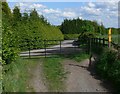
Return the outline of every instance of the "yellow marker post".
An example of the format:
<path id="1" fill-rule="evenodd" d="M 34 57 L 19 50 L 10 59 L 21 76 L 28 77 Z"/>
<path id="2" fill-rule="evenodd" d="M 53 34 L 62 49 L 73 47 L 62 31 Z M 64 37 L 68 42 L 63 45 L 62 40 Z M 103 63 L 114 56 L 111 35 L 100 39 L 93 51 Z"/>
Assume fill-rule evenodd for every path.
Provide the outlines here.
<path id="1" fill-rule="evenodd" d="M 108 34 L 108 46 L 110 49 L 111 46 L 112 38 L 111 34 L 112 30 L 110 27 Z"/>

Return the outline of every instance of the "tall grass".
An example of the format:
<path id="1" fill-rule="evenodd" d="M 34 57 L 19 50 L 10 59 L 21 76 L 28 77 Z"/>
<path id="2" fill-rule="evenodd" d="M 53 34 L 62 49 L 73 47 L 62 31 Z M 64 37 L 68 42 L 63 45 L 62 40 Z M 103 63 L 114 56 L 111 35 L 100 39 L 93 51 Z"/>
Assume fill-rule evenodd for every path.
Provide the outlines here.
<path id="1" fill-rule="evenodd" d="M 33 61 L 21 59 L 20 58 L 15 62 L 10 63 L 12 64 L 4 65 L 3 70 L 3 92 L 24 92 L 31 91 L 32 93 L 32 88 L 30 87 L 28 83 L 29 83 L 28 80 L 29 82 L 29 78 L 31 78 L 31 76 L 29 72 L 29 69 L 32 68 L 33 64 L 34 66 L 34 62 Z"/>
<path id="2" fill-rule="evenodd" d="M 60 56 L 64 59 L 69 59 L 77 61 L 75 62 L 80 62 L 85 59 L 89 58 L 89 54 L 88 54 L 84 52 L 79 52 L 81 53 L 75 53 L 66 55 L 62 55 Z"/>
<path id="3" fill-rule="evenodd" d="M 2 66 L 0 66 L 0 93 L 2 93 Z"/>

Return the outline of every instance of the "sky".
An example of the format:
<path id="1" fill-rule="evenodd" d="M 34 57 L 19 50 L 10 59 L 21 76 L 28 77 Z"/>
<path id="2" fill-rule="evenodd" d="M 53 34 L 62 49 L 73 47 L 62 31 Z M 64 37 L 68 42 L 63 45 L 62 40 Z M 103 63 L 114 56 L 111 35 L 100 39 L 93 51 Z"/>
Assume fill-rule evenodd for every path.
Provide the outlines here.
<path id="1" fill-rule="evenodd" d="M 34 2 L 32 1 L 27 2 L 17 1 L 16 2 L 12 0 L 8 0 L 9 7 L 11 8 L 11 12 L 15 6 L 19 6 L 20 7 L 21 13 L 26 12 L 30 13 L 31 10 L 35 8 L 39 14 L 39 15 L 43 15 L 52 25 L 60 25 L 66 18 L 69 19 L 78 18 L 86 20 L 94 20 L 98 22 L 100 25 L 101 23 L 106 27 L 113 27 L 117 28 L 118 26 L 118 2 L 117 0 L 113 0 L 108 2 L 100 1 L 99 2 L 95 0 L 93 1 L 94 0 L 84 2 L 76 1 L 75 0 L 70 2 L 67 1 L 69 0 L 62 2 L 54 2 L 53 0 L 49 2 L 47 1 L 36 1 L 34 0 Z"/>

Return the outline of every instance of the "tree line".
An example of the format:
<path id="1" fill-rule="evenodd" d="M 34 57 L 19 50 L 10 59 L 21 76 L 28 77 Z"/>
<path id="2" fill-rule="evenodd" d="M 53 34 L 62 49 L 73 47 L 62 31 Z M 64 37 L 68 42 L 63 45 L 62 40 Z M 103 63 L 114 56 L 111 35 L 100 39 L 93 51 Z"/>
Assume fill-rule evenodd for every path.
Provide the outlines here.
<path id="1" fill-rule="evenodd" d="M 107 34 L 108 33 L 108 29 L 110 28 L 105 28 L 105 27 L 102 23 L 100 24 L 97 23 L 97 21 L 83 20 L 78 18 L 76 19 L 65 19 L 63 23 L 62 21 L 61 27 L 60 25 L 59 27 L 63 34 L 79 34 L 85 32 L 92 32 L 102 34 L 100 35 Z M 118 29 L 116 28 L 112 28 L 113 33 L 112 31 L 113 34 L 118 34 Z"/>

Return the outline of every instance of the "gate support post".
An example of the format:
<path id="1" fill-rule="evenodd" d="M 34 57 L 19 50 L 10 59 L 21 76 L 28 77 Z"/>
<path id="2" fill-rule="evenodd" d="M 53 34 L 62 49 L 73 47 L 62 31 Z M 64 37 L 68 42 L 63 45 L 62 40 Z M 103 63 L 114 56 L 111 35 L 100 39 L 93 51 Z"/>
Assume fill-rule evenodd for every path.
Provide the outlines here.
<path id="1" fill-rule="evenodd" d="M 61 39 L 60 41 L 60 55 L 61 53 Z"/>
<path id="2" fill-rule="evenodd" d="M 45 54 L 45 59 L 46 57 L 46 40 L 44 40 L 44 44 Z"/>
<path id="3" fill-rule="evenodd" d="M 28 40 L 28 44 L 29 48 L 28 47 L 29 51 L 29 58 L 31 58 L 30 53 L 30 42 Z"/>

